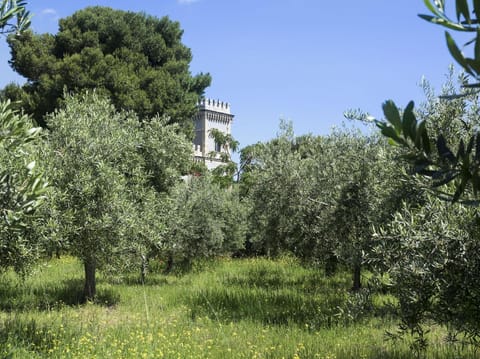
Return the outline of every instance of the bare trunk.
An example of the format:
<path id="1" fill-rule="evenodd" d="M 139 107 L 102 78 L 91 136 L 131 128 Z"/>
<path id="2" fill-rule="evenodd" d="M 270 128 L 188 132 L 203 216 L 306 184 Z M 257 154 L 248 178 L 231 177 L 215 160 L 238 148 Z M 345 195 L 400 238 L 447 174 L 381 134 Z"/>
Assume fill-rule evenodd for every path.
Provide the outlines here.
<path id="1" fill-rule="evenodd" d="M 85 277 L 84 296 L 85 300 L 90 301 L 94 301 L 96 294 L 96 278 L 95 274 L 96 270 L 96 266 L 95 259 L 90 258 L 84 261 Z"/>
<path id="2" fill-rule="evenodd" d="M 356 264 L 354 265 L 353 276 L 353 282 L 352 291 L 359 291 L 361 288 L 361 266 L 360 264 Z"/>
<path id="3" fill-rule="evenodd" d="M 329 255 L 325 263 L 325 274 L 328 276 L 332 276 L 336 273 L 337 267 L 338 262 L 336 257 L 334 257 L 336 256 L 332 254 L 330 255 Z"/>
<path id="4" fill-rule="evenodd" d="M 148 265 L 149 261 L 147 256 L 145 255 L 141 255 L 141 271 L 140 276 L 142 285 L 143 284 L 145 284 L 146 277 L 148 270 Z"/>
<path id="5" fill-rule="evenodd" d="M 172 272 L 174 264 L 174 260 L 172 255 L 169 255 L 167 261 L 165 269 L 165 273 L 168 274 Z"/>

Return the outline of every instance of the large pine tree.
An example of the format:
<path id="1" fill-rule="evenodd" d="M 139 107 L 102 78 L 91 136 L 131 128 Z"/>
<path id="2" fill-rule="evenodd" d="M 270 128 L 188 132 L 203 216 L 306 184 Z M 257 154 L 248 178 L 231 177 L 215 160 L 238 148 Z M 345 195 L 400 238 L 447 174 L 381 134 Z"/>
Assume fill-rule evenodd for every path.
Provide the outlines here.
<path id="1" fill-rule="evenodd" d="M 20 36 L 12 36 L 7 40 L 11 48 L 12 58 L 10 62 L 13 69 L 28 80 L 21 88 L 9 84 L 3 91 L 5 97 L 22 101 L 23 108 L 35 118 L 41 125 L 45 124 L 43 118 L 45 114 L 53 111 L 61 102 L 65 92 L 75 92 L 95 88 L 99 91 L 108 95 L 117 109 L 133 110 L 142 118 L 148 118 L 157 114 L 169 116 L 170 121 L 188 125 L 196 109 L 196 102 L 210 82 L 210 75 L 201 73 L 192 77 L 189 67 L 192 57 L 191 51 L 181 41 L 183 32 L 178 22 L 173 22 L 167 17 L 159 18 L 139 13 L 129 12 L 98 6 L 83 9 L 66 18 L 60 20 L 57 35 L 27 32 Z"/>

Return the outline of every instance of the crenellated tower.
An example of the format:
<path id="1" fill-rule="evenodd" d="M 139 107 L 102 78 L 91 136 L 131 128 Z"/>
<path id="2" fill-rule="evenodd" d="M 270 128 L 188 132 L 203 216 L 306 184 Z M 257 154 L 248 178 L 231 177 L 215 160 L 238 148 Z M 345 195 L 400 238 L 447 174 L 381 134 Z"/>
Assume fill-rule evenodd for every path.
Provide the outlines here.
<path id="1" fill-rule="evenodd" d="M 226 134 L 231 134 L 231 127 L 234 115 L 231 114 L 230 107 L 228 103 L 217 100 L 202 98 L 198 104 L 198 111 L 194 118 L 195 128 L 194 151 L 195 160 L 199 162 L 205 163 L 208 169 L 212 169 L 221 164 L 220 155 L 210 156 L 214 152 L 219 152 L 224 151 L 219 144 L 215 143 L 214 139 L 210 135 L 210 130 L 214 128 L 219 130 Z"/>

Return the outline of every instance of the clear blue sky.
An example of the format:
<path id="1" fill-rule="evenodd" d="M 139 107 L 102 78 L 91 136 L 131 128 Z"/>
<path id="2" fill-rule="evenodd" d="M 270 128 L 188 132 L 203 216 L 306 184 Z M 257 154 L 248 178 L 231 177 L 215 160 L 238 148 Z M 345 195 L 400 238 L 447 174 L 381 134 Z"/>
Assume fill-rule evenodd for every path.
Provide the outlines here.
<path id="1" fill-rule="evenodd" d="M 292 120 L 296 134 L 327 134 L 333 126 L 342 123 L 344 109 L 361 108 L 381 118 L 381 103 L 390 97 L 403 107 L 411 99 L 421 103 L 423 97 L 418 85 L 423 75 L 438 88 L 443 82 L 448 66 L 452 61 L 446 48 L 442 29 L 418 18 L 417 13 L 427 13 L 422 0 L 389 1 L 385 0 L 348 1 L 304 0 L 129 0 L 77 1 L 53 0 L 29 0 L 29 8 L 33 14 L 33 31 L 57 33 L 59 19 L 87 6 L 97 5 L 142 12 L 159 17 L 166 15 L 179 22 L 184 30 L 183 42 L 193 51 L 192 73 L 209 72 L 214 79 L 205 96 L 230 102 L 235 116 L 233 133 L 243 146 L 274 137 L 278 130 L 279 118 Z M 0 46 L 1 70 L 0 87 L 11 81 L 23 82 L 8 66 L 9 52 L 3 38 Z"/>

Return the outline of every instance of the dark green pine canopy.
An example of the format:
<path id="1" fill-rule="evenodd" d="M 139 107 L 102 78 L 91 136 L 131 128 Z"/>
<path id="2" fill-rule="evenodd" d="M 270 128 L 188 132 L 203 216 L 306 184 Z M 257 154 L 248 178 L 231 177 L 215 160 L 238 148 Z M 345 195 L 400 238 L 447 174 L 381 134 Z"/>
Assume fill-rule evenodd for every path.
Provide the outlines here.
<path id="1" fill-rule="evenodd" d="M 20 88 L 16 85 L 8 85 L 3 92 L 5 97 L 22 101 L 26 111 L 32 114 L 41 125 L 46 125 L 42 117 L 61 104 L 65 91 L 74 92 L 95 88 L 110 97 L 117 110 L 134 110 L 141 119 L 151 117 L 157 114 L 169 116 L 171 122 L 176 122 L 187 125 L 196 110 L 196 102 L 210 83 L 210 75 L 201 73 L 193 77 L 188 67 L 192 59 L 191 50 L 181 42 L 183 32 L 178 22 L 171 21 L 168 17 L 159 18 L 141 13 L 128 12 L 105 7 L 96 6 L 83 9 L 59 21 L 59 30 L 57 34 L 35 34 L 30 31 L 20 36 L 10 36 L 8 42 L 11 48 L 12 58 L 10 63 L 14 70 L 27 79 L 27 83 Z"/>

